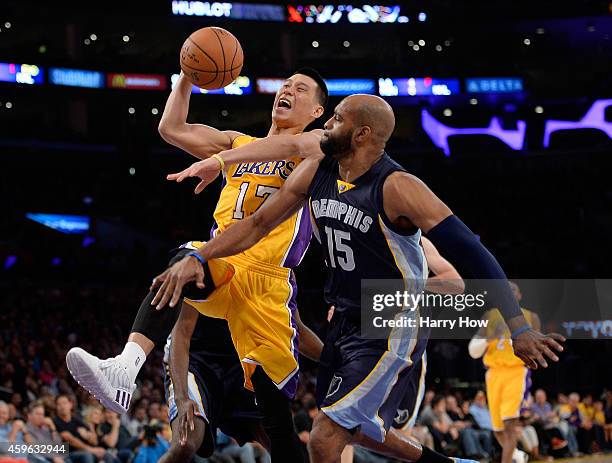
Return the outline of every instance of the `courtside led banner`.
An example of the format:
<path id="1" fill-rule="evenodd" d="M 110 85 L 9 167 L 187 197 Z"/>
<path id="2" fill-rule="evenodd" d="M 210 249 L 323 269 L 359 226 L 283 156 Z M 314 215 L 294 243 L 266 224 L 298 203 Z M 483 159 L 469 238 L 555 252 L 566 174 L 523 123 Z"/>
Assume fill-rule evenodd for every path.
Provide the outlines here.
<path id="1" fill-rule="evenodd" d="M 60 68 L 50 68 L 49 73 L 49 80 L 51 84 L 58 85 L 91 88 L 104 88 L 104 73 L 95 71 Z"/>
<path id="2" fill-rule="evenodd" d="M 334 24 L 339 23 L 364 24 L 369 23 L 409 23 L 409 18 L 403 13 L 401 5 L 357 5 L 328 3 L 324 4 L 289 4 L 285 5 L 265 3 L 211 2 L 199 1 L 172 0 L 171 7 L 173 16 L 200 17 L 226 19 L 302 23 Z M 426 15 L 422 11 L 419 16 L 419 21 L 425 21 Z"/>
<path id="3" fill-rule="evenodd" d="M 466 91 L 469 93 L 519 93 L 523 91 L 523 80 L 520 78 L 513 77 L 509 78 L 466 78 Z"/>
<path id="4" fill-rule="evenodd" d="M 34 65 L 26 64 L 4 63 L 0 63 L 0 82 L 8 82 L 32 85 L 37 84 L 41 84 L 44 82 L 43 71 L 41 67 Z"/>
<path id="5" fill-rule="evenodd" d="M 129 89 L 148 90 L 165 90 L 167 87 L 167 81 L 165 75 L 137 74 L 131 74 L 109 73 L 107 76 L 107 86 L 110 88 Z"/>
<path id="6" fill-rule="evenodd" d="M 287 5 L 288 22 L 305 23 L 333 24 L 341 22 L 357 24 L 372 23 L 408 23 L 408 18 L 401 14 L 401 6 L 397 5 L 392 6 L 376 5 L 362 5 L 356 6 L 344 4 L 307 4 L 303 5 Z"/>
<path id="7" fill-rule="evenodd" d="M 221 18 L 241 20 L 271 21 L 280 22 L 286 21 L 286 18 L 284 6 L 271 4 L 256 4 L 229 2 L 176 1 L 175 1 L 172 1 L 172 14 L 176 16 L 189 16 L 198 17 Z"/>
<path id="8" fill-rule="evenodd" d="M 388 97 L 395 96 L 446 96 L 458 94 L 460 91 L 460 83 L 458 79 L 436 79 L 429 77 L 423 78 L 402 78 L 398 79 L 382 78 L 378 79 L 379 95 Z"/>
<path id="9" fill-rule="evenodd" d="M 212 94 L 229 95 L 233 95 L 237 96 L 244 95 L 248 95 L 252 93 L 252 87 L 251 80 L 246 76 L 239 76 L 235 81 L 220 89 L 210 90 L 205 90 L 193 85 L 192 89 L 192 93 Z M 174 88 L 179 77 L 178 73 L 171 75 L 171 87 Z"/>
<path id="10" fill-rule="evenodd" d="M 329 95 L 338 96 L 350 95 L 355 93 L 376 94 L 376 88 L 375 81 L 371 79 L 325 79 L 325 83 L 327 84 Z"/>

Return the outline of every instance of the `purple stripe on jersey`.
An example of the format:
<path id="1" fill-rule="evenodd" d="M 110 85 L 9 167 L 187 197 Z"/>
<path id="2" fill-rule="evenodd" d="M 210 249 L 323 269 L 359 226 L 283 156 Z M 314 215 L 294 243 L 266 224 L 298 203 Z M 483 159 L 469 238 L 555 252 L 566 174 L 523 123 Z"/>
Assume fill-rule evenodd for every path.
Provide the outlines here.
<path id="1" fill-rule="evenodd" d="M 297 267 L 301 261 L 307 249 L 311 239 L 312 231 L 312 227 L 308 205 L 306 205 L 302 208 L 301 215 L 301 219 L 297 233 L 287 253 L 283 266 L 289 268 Z"/>
<path id="2" fill-rule="evenodd" d="M 528 411 L 528 407 L 526 407 L 527 402 L 531 386 L 532 386 L 531 372 L 530 368 L 529 370 L 528 368 L 525 376 L 525 380 L 524 393 L 522 399 L 520 410 L 521 414 L 527 411 Z"/>
<path id="3" fill-rule="evenodd" d="M 213 239 L 215 235 L 216 230 L 218 229 L 218 225 L 216 221 L 214 221 L 210 231 L 210 239 Z M 226 179 L 225 175 L 224 174 L 222 178 L 221 191 L 225 187 L 227 182 Z"/>
<path id="4" fill-rule="evenodd" d="M 210 231 L 210 239 L 213 239 L 215 235 L 216 230 L 218 229 L 218 225 L 216 221 L 214 221 Z"/>
<path id="5" fill-rule="evenodd" d="M 299 337 L 296 320 L 297 304 L 297 286 L 293 272 L 292 271 L 289 280 L 292 291 L 291 297 L 287 305 L 288 305 L 291 315 L 291 326 L 295 331 L 295 335 L 292 341 L 292 345 L 295 359 L 298 363 L 299 351 Z M 298 371 L 296 371 L 291 379 L 283 386 L 282 391 L 289 398 L 293 399 L 296 393 L 299 379 Z"/>

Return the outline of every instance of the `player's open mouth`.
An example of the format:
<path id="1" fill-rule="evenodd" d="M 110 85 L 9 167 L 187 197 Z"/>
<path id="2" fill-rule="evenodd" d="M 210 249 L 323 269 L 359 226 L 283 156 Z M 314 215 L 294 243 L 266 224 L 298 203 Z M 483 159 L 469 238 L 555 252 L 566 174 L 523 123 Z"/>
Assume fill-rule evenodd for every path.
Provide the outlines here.
<path id="1" fill-rule="evenodd" d="M 291 109 L 291 103 L 288 99 L 284 98 L 280 98 L 277 104 L 277 108 L 290 109 Z"/>

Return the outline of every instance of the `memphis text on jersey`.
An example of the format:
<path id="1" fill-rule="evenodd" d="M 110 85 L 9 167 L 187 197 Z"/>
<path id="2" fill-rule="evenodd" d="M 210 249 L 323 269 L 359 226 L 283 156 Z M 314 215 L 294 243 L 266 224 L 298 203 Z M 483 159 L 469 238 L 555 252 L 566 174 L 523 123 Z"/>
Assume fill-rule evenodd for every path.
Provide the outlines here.
<path id="1" fill-rule="evenodd" d="M 368 215 L 359 209 L 340 201 L 332 199 L 322 199 L 320 200 L 313 200 L 311 205 L 313 214 L 316 219 L 323 217 L 336 219 L 345 223 L 366 234 L 373 223 L 373 219 Z"/>

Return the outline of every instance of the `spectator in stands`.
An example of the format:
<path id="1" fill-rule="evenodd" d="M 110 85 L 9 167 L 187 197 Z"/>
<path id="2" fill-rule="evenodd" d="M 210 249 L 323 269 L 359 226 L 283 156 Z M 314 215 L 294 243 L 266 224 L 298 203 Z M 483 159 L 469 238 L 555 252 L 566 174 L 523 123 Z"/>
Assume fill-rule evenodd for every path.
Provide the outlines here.
<path id="1" fill-rule="evenodd" d="M 5 402 L 0 400 L 0 454 L 6 453 L 8 448 L 3 448 L 12 443 L 24 443 L 23 437 L 23 433 L 25 429 L 25 423 L 21 420 L 10 420 L 9 405 Z"/>
<path id="2" fill-rule="evenodd" d="M 256 458 L 260 458 L 261 463 L 270 463 L 270 456 L 261 445 L 249 442 L 241 446 L 232 438 L 218 430 L 216 443 L 217 449 L 215 453 L 223 457 L 228 457 L 237 459 L 241 463 L 256 463 Z"/>
<path id="3" fill-rule="evenodd" d="M 569 414 L 567 419 L 569 423 L 576 431 L 580 451 L 584 453 L 591 453 L 596 450 L 595 446 L 596 442 L 596 438 L 592 420 L 590 419 L 581 412 L 581 408 L 580 397 L 578 393 L 574 392 L 569 395 L 568 400 L 568 404 Z"/>
<path id="4" fill-rule="evenodd" d="M 425 392 L 422 403 L 421 408 L 421 413 L 429 413 L 427 412 L 431 410 L 431 403 L 434 397 L 435 397 L 435 392 L 430 389 Z"/>
<path id="5" fill-rule="evenodd" d="M 594 424 L 598 429 L 598 437 L 601 449 L 604 450 L 609 450 L 610 448 L 609 444 L 610 444 L 607 434 L 606 427 L 607 425 L 603 401 L 599 400 L 596 400 L 593 405 L 594 406 L 593 419 Z"/>
<path id="6" fill-rule="evenodd" d="M 25 434 L 25 440 L 28 444 L 49 445 L 60 445 L 62 441 L 53 421 L 50 417 L 45 417 L 45 410 L 42 402 L 36 401 L 30 404 L 28 408 L 28 419 Z M 32 455 L 29 457 L 36 457 L 31 459 L 37 462 L 42 462 L 63 463 L 65 455 L 57 453 L 44 453 L 46 454 Z"/>
<path id="7" fill-rule="evenodd" d="M 542 389 L 535 390 L 534 401 L 529 408 L 532 414 L 532 423 L 542 442 L 548 451 L 554 454 L 557 449 L 563 448 L 562 441 L 566 441 L 569 452 L 576 457 L 578 453 L 578 445 L 574 428 L 569 426 L 568 422 L 560 417 L 558 413 L 547 400 L 546 392 Z"/>
<path id="8" fill-rule="evenodd" d="M 446 396 L 446 409 L 448 414 L 452 421 L 453 426 L 459 431 L 461 444 L 464 454 L 467 458 L 479 460 L 485 458 L 490 458 L 492 451 L 492 436 L 490 431 L 475 429 L 472 421 L 466 417 L 463 411 L 458 405 L 457 398 L 453 395 Z"/>
<path id="9" fill-rule="evenodd" d="M 135 408 L 133 413 L 133 417 L 129 419 L 126 425 L 128 432 L 133 436 L 139 436 L 149 421 L 147 415 L 147 409 L 145 405 L 141 401 Z"/>
<path id="10" fill-rule="evenodd" d="M 306 458 L 308 457 L 307 448 L 313 421 L 318 412 L 318 408 L 314 398 L 309 398 L 304 403 L 304 407 L 296 413 L 293 418 L 296 430 L 302 444 L 303 453 Z"/>
<path id="11" fill-rule="evenodd" d="M 162 429 L 157 422 L 151 422 L 151 424 L 145 426 L 140 438 L 140 445 L 134 458 L 133 463 L 156 463 L 160 458 L 168 449 L 170 445 L 162 436 Z"/>
<path id="12" fill-rule="evenodd" d="M 59 395 L 56 399 L 56 409 L 57 415 L 54 421 L 55 426 L 63 441 L 68 442 L 70 449 L 70 458 L 72 463 L 94 463 L 99 460 L 105 458 L 106 451 L 101 447 L 97 446 L 97 437 L 95 433 L 88 429 L 87 425 L 73 415 L 73 402 L 67 395 Z"/>
<path id="13" fill-rule="evenodd" d="M 148 414 L 149 420 L 153 421 L 154 420 L 160 420 L 161 412 L 161 404 L 157 402 L 152 402 L 149 406 L 148 410 Z"/>
<path id="14" fill-rule="evenodd" d="M 123 463 L 127 463 L 132 455 L 132 447 L 136 447 L 137 440 L 133 439 L 126 427 L 122 424 L 118 414 L 109 409 L 105 409 L 104 414 L 104 421 L 98 426 L 97 431 L 100 445 L 110 451 L 115 451 L 118 459 Z"/>
<path id="15" fill-rule="evenodd" d="M 170 424 L 169 417 L 169 408 L 167 404 L 163 402 L 160 406 L 160 415 L 159 420 L 167 424 Z"/>
<path id="16" fill-rule="evenodd" d="M 426 425 L 429 429 L 434 438 L 434 444 L 437 451 L 445 453 L 448 455 L 456 454 L 459 447 L 459 432 L 456 428 L 452 426 L 452 421 L 446 411 L 446 404 L 444 396 L 440 395 L 436 395 L 432 400 L 431 405 L 431 409 L 422 413 L 421 420 L 422 424 Z"/>
<path id="17" fill-rule="evenodd" d="M 470 404 L 469 411 L 473 417 L 480 429 L 492 431 L 492 426 L 490 414 L 486 401 L 486 396 L 483 390 L 479 390 L 476 394 L 471 405 Z"/>

